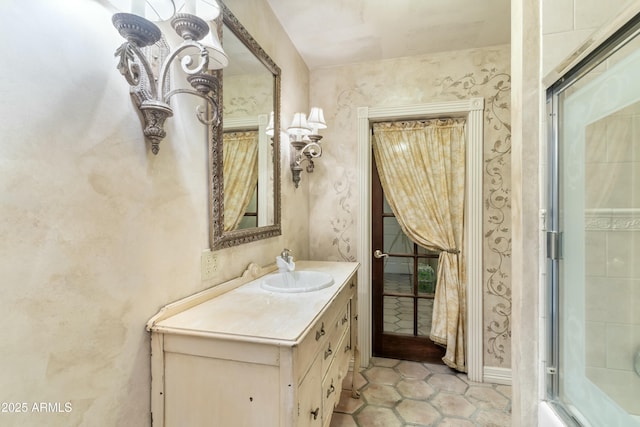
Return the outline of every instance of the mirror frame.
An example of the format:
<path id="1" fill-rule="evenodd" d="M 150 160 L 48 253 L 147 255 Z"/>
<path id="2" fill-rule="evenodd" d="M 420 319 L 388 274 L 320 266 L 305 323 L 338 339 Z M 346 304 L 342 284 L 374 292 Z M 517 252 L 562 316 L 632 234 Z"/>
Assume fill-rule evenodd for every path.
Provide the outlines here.
<path id="1" fill-rule="evenodd" d="M 211 185 L 209 233 L 210 246 L 212 250 L 225 248 L 281 235 L 281 194 L 280 149 L 280 112 L 281 70 L 243 26 L 222 1 L 218 0 L 221 10 L 221 18 L 216 19 L 219 38 L 225 46 L 222 37 L 222 24 L 226 26 L 273 75 L 274 109 L 273 164 L 274 178 L 274 224 L 265 226 L 230 231 L 224 232 L 224 189 L 223 166 L 223 116 L 222 112 L 224 87 L 223 82 L 223 70 L 216 71 L 220 84 L 216 100 L 220 110 L 220 123 L 216 126 L 209 126 L 208 130 L 210 185 Z"/>

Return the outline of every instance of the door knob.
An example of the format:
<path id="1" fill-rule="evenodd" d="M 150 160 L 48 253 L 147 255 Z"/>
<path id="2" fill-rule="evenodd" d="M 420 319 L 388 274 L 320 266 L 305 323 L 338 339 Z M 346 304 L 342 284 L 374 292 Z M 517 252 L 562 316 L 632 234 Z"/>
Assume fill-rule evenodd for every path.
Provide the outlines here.
<path id="1" fill-rule="evenodd" d="M 378 249 L 377 248 L 374 252 L 374 257 L 380 259 L 378 258 L 388 257 L 389 255 L 385 253 L 383 253 Z"/>

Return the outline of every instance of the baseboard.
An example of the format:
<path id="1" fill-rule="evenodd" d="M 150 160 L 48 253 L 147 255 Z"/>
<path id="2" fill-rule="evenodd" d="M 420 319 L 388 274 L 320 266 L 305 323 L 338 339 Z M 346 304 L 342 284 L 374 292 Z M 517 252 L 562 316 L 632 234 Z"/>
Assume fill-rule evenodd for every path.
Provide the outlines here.
<path id="1" fill-rule="evenodd" d="M 508 385 L 512 385 L 512 372 L 511 368 L 507 368 L 491 367 L 485 366 L 483 369 L 483 381 L 486 382 L 491 383 Z"/>

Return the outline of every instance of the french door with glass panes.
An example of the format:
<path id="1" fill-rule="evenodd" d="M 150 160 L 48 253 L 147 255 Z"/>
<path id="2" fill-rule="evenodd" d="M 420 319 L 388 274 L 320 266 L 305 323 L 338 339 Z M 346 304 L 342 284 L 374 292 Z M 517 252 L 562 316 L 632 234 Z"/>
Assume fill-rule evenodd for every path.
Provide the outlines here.
<path id="1" fill-rule="evenodd" d="M 385 198 L 374 161 L 372 172 L 372 243 L 374 251 L 372 255 L 373 356 L 436 363 L 440 363 L 444 353 L 444 348 L 433 343 L 429 338 L 434 295 L 437 284 L 436 277 L 438 258 L 438 253 L 427 250 L 412 242 L 402 231 Z"/>

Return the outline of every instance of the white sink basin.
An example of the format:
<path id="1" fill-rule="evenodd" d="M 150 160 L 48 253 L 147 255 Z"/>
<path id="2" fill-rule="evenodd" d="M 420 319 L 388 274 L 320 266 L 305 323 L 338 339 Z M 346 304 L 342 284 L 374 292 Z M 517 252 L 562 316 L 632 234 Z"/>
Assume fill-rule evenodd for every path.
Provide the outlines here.
<path id="1" fill-rule="evenodd" d="M 330 274 L 314 271 L 306 271 L 298 271 L 272 274 L 263 279 L 261 285 L 263 289 L 274 292 L 293 293 L 309 292 L 319 290 L 331 286 L 334 282 L 333 278 Z"/>

